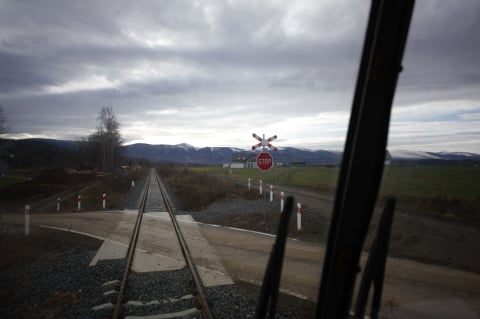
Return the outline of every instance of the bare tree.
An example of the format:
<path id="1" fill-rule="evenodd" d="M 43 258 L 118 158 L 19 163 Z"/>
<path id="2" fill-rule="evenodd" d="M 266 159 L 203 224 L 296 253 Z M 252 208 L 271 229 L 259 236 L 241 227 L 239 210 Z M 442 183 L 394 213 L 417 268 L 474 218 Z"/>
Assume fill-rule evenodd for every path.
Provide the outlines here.
<path id="1" fill-rule="evenodd" d="M 3 108 L 0 104 L 0 134 L 4 134 L 4 133 L 8 132 L 9 128 L 8 125 L 8 121 L 3 111 Z"/>
<path id="2" fill-rule="evenodd" d="M 114 171 L 119 162 L 120 154 L 119 152 L 122 141 L 119 129 L 120 126 L 113 111 L 112 107 L 104 107 L 99 111 L 97 119 L 99 122 L 96 132 L 89 136 L 88 140 L 92 143 L 100 165 L 101 169 L 105 171 Z"/>

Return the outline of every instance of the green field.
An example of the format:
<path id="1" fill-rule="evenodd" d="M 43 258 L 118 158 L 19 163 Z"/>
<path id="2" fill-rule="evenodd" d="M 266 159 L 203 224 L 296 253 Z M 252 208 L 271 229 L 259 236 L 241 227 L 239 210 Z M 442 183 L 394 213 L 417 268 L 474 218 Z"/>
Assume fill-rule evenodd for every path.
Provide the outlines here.
<path id="1" fill-rule="evenodd" d="M 440 212 L 444 214 L 468 215 L 477 219 L 480 213 L 480 168 L 475 167 L 386 167 L 379 196 L 393 195 L 399 199 L 399 203 L 403 206 L 410 206 L 422 210 Z M 322 192 L 334 193 L 340 168 L 320 167 L 306 167 L 304 168 L 276 168 L 266 172 L 262 172 L 257 169 L 232 169 L 232 177 L 245 179 L 250 178 L 256 182 L 260 179 L 269 184 L 301 187 Z M 228 169 L 216 167 L 198 167 L 193 170 L 207 173 L 227 175 Z"/>
<path id="2" fill-rule="evenodd" d="M 310 168 L 278 168 L 272 169 L 266 172 L 262 172 L 257 169 L 232 169 L 232 177 L 237 178 L 246 179 L 250 178 L 254 181 L 262 180 L 266 183 L 277 185 L 281 185 L 308 188 L 313 190 L 330 191 L 334 190 L 337 180 L 339 169 L 337 168 L 312 167 Z M 228 169 L 213 167 L 199 167 L 194 169 L 195 171 L 207 173 L 220 174 L 224 175 L 228 173 Z"/>

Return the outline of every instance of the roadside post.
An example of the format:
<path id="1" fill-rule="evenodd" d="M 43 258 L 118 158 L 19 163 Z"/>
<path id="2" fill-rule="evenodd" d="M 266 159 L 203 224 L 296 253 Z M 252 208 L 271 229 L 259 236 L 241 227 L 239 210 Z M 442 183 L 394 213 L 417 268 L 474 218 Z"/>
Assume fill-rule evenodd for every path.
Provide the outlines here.
<path id="1" fill-rule="evenodd" d="M 263 182 L 261 179 L 259 182 L 259 192 L 261 196 L 263 193 L 262 186 Z"/>
<path id="2" fill-rule="evenodd" d="M 102 208 L 105 209 L 106 207 L 106 195 L 107 194 L 103 193 L 102 198 Z"/>
<path id="3" fill-rule="evenodd" d="M 81 195 L 78 195 L 77 198 L 77 206 L 78 210 L 81 210 Z"/>
<path id="4" fill-rule="evenodd" d="M 301 203 L 297 203 L 297 230 L 301 230 Z"/>
<path id="5" fill-rule="evenodd" d="M 60 197 L 57 198 L 57 202 L 56 211 L 59 212 L 60 211 L 60 207 L 61 201 Z"/>
<path id="6" fill-rule="evenodd" d="M 282 213 L 284 209 L 284 192 L 280 192 L 280 212 Z"/>
<path id="7" fill-rule="evenodd" d="M 135 186 L 135 182 L 133 179 L 131 182 L 131 187 L 134 187 Z"/>
<path id="8" fill-rule="evenodd" d="M 29 235 L 30 233 L 30 205 L 25 205 L 25 236 Z"/>
<path id="9" fill-rule="evenodd" d="M 251 188 L 251 178 L 248 178 L 248 189 L 250 192 Z"/>
<path id="10" fill-rule="evenodd" d="M 270 185 L 270 202 L 273 202 L 273 185 Z"/>

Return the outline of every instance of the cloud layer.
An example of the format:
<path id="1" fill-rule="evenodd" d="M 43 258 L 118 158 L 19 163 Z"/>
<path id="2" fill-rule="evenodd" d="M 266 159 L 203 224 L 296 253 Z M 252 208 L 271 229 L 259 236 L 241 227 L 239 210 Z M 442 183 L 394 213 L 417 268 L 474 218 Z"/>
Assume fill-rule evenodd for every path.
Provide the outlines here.
<path id="1" fill-rule="evenodd" d="M 197 146 L 233 146 L 247 148 L 255 143 L 250 133 L 280 136 L 278 146 L 297 146 L 310 148 L 342 149 L 347 125 L 369 8 L 365 1 L 307 1 L 297 2 L 267 1 L 84 1 L 80 2 L 34 1 L 0 1 L 0 103 L 10 121 L 11 136 L 37 136 L 72 139 L 87 135 L 95 128 L 97 111 L 103 106 L 112 106 L 121 124 L 122 135 L 127 143 L 140 142 L 174 144 L 185 142 Z M 460 2 L 418 1 L 415 11 L 394 107 L 389 147 L 424 150 L 479 151 L 480 77 L 478 57 L 480 53 L 480 4 L 474 0 Z"/>

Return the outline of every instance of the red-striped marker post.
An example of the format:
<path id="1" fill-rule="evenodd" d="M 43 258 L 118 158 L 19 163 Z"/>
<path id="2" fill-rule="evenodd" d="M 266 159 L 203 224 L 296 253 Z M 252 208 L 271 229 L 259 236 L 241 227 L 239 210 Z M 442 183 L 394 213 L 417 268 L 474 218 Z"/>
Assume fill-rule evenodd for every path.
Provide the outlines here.
<path id="1" fill-rule="evenodd" d="M 102 208 L 105 209 L 106 207 L 106 195 L 107 194 L 103 193 L 102 198 Z"/>
<path id="2" fill-rule="evenodd" d="M 280 192 L 280 212 L 282 213 L 284 209 L 284 192 Z"/>
<path id="3" fill-rule="evenodd" d="M 297 203 L 297 230 L 301 230 L 301 203 Z"/>
<path id="4" fill-rule="evenodd" d="M 270 185 L 270 202 L 273 202 L 273 185 Z"/>
<path id="5" fill-rule="evenodd" d="M 78 210 L 81 210 L 81 195 L 78 195 L 77 198 L 77 206 Z"/>

